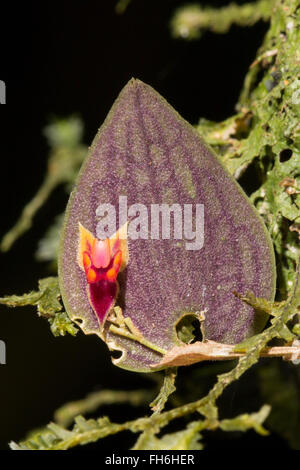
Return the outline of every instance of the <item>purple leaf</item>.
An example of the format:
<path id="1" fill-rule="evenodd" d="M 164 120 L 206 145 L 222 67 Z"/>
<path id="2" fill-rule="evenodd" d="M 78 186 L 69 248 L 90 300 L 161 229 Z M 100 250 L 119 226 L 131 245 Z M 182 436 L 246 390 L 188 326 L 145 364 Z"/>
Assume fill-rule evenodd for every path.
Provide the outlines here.
<path id="1" fill-rule="evenodd" d="M 252 308 L 233 295 L 233 290 L 243 294 L 250 290 L 258 297 L 273 299 L 275 288 L 275 272 L 274 255 L 270 239 L 261 219 L 242 191 L 212 151 L 203 142 L 194 128 L 180 117 L 174 109 L 152 88 L 138 80 L 131 80 L 122 91 L 97 135 L 81 170 L 67 207 L 59 260 L 60 285 L 65 306 L 71 319 L 78 322 L 85 333 L 95 333 L 105 340 L 110 348 L 122 351 L 121 357 L 113 362 L 124 368 L 139 371 L 150 371 L 150 366 L 161 361 L 162 353 L 181 343 L 176 334 L 176 325 L 184 315 L 191 313 L 197 317 L 206 316 L 202 327 L 206 339 L 227 343 L 237 343 L 262 329 L 266 320 L 263 316 L 257 317 Z M 168 239 L 168 217 L 161 219 L 158 233 L 150 206 L 157 208 L 160 204 L 173 205 L 175 211 L 169 221 L 171 229 Z M 127 244 L 122 238 L 116 248 L 112 248 L 116 242 L 104 241 L 103 230 L 112 228 L 107 239 L 128 221 L 128 259 Z M 89 233 L 86 244 L 80 242 L 80 225 Z M 119 209 L 127 200 L 128 216 L 119 215 Z M 112 207 L 116 210 L 116 227 L 108 217 Z M 192 240 L 187 228 L 193 231 L 196 239 Z M 141 238 L 134 239 L 134 233 Z"/>

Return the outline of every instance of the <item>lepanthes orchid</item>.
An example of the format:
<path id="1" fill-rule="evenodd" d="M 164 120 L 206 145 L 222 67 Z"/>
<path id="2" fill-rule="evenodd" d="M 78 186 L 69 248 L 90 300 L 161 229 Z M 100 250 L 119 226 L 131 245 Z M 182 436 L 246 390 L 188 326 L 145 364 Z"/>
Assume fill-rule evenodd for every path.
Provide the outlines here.
<path id="1" fill-rule="evenodd" d="M 176 331 L 179 322 L 187 314 L 200 321 L 202 338 L 228 344 L 238 343 L 260 331 L 267 321 L 267 315 L 258 315 L 253 308 L 234 295 L 234 291 L 244 295 L 250 290 L 255 296 L 273 300 L 276 282 L 274 252 L 269 234 L 262 219 L 239 185 L 212 149 L 207 146 L 195 128 L 183 119 L 153 88 L 138 80 L 132 79 L 123 89 L 98 133 L 80 171 L 66 210 L 59 260 L 59 279 L 63 302 L 70 318 L 78 324 L 86 334 L 98 334 L 112 350 L 121 351 L 121 356 L 113 360 L 119 366 L 129 370 L 149 372 L 160 365 L 163 353 L 182 343 Z M 153 237 L 149 225 L 145 229 L 144 238 L 128 239 L 130 258 L 124 273 L 120 274 L 129 259 L 118 241 L 94 239 L 99 221 L 98 206 L 105 203 L 117 209 L 120 195 L 127 197 L 128 207 L 140 204 L 148 208 L 164 204 L 169 207 L 204 206 L 204 240 L 196 251 L 186 249 L 186 240 L 159 236 Z M 134 222 L 129 214 L 128 234 Z M 191 227 L 196 227 L 197 218 L 193 216 Z"/>
<path id="2" fill-rule="evenodd" d="M 128 260 L 128 251 L 126 235 L 127 224 L 120 228 L 112 237 L 100 240 L 93 236 L 91 232 L 85 228 L 79 223 L 78 262 L 79 267 L 84 271 L 87 285 L 86 288 L 90 304 L 97 317 L 99 322 L 100 330 L 103 331 L 104 324 L 115 303 L 119 290 L 117 279 L 118 274 L 126 267 Z"/>

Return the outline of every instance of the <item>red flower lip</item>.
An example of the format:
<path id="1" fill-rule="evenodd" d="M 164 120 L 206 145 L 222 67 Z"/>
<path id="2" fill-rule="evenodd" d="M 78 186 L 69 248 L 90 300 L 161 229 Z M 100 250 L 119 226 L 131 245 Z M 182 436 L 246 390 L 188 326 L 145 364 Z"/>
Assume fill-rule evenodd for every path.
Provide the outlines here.
<path id="1" fill-rule="evenodd" d="M 78 255 L 77 259 L 79 267 L 84 271 L 86 278 L 88 295 L 90 304 L 96 314 L 102 329 L 109 313 L 113 308 L 119 289 L 117 281 L 118 273 L 124 269 L 128 262 L 128 251 L 126 237 L 124 240 L 124 233 L 127 229 L 127 224 L 120 228 L 120 230 L 110 238 L 103 240 L 99 240 L 88 230 L 79 223 L 79 232 Z M 121 231 L 123 235 L 120 237 Z"/>

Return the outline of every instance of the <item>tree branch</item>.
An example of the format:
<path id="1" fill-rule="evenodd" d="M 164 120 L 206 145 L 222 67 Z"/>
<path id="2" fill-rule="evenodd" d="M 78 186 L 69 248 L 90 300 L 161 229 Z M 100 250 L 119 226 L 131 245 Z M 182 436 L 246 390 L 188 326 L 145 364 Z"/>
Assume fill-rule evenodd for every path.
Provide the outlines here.
<path id="1" fill-rule="evenodd" d="M 251 26 L 260 20 L 267 21 L 270 17 L 273 8 L 274 0 L 260 0 L 253 3 L 247 3 L 243 5 L 237 5 L 232 3 L 222 8 L 203 8 L 198 5 L 189 5 L 178 9 L 171 22 L 171 29 L 174 37 L 181 37 L 185 39 L 194 39 L 199 38 L 204 30 L 210 30 L 216 33 L 226 33 L 233 24 L 241 26 Z"/>

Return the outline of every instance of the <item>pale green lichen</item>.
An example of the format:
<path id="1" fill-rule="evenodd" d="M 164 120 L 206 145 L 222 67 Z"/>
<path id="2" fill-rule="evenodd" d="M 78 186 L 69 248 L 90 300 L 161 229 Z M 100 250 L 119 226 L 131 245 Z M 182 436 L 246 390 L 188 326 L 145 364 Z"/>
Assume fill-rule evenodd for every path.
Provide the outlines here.
<path id="1" fill-rule="evenodd" d="M 269 29 L 255 61 L 251 65 L 247 74 L 237 107 L 239 112 L 222 123 L 216 123 L 200 120 L 198 130 L 222 157 L 230 172 L 238 179 L 252 164 L 260 187 L 250 196 L 252 201 L 264 219 L 273 240 L 277 256 L 280 297 L 284 298 L 292 285 L 295 269 L 296 260 L 300 253 L 299 246 L 300 196 L 299 192 L 300 180 L 300 79 L 300 36 L 299 29 L 300 19 L 299 0 L 285 2 L 275 2 Z"/>
<path id="2" fill-rule="evenodd" d="M 200 431 L 206 429 L 221 429 L 229 431 L 244 431 L 253 429 L 260 434 L 267 434 L 267 432 L 262 426 L 263 422 L 269 414 L 270 408 L 265 405 L 259 412 L 251 414 L 244 414 L 230 420 L 215 421 L 212 428 L 210 428 L 210 422 L 206 420 L 193 422 L 189 423 L 186 429 L 175 433 L 167 434 L 160 438 L 157 438 L 152 430 L 158 430 L 164 423 L 167 412 L 147 418 L 141 418 L 121 424 L 113 423 L 106 417 L 101 418 L 97 420 L 92 419 L 86 420 L 81 414 L 75 418 L 75 424 L 71 431 L 64 428 L 54 423 L 50 423 L 45 429 L 31 434 L 28 439 L 19 443 L 11 442 L 10 446 L 12 450 L 66 450 L 79 445 L 85 445 L 89 443 L 95 442 L 108 436 L 124 431 L 129 430 L 135 433 L 144 432 L 142 441 L 140 438 L 133 448 L 135 450 L 198 450 L 203 447 L 199 445 Z M 169 420 L 173 419 L 169 416 Z"/>
<path id="3" fill-rule="evenodd" d="M 5 234 L 0 244 L 1 251 L 8 251 L 18 238 L 31 228 L 35 214 L 45 203 L 55 188 L 60 184 L 64 184 L 67 190 L 70 190 L 79 169 L 88 149 L 81 143 L 83 132 L 83 126 L 81 120 L 77 117 L 71 117 L 68 119 L 60 119 L 56 120 L 45 128 L 44 133 L 48 140 L 51 151 L 49 156 L 47 172 L 44 181 L 36 194 L 30 202 L 25 206 L 21 215 L 15 226 L 9 232 Z"/>
<path id="4" fill-rule="evenodd" d="M 200 37 L 203 32 L 208 29 L 215 33 L 226 33 L 233 24 L 244 26 L 251 26 L 260 20 L 267 21 L 270 17 L 274 1 L 272 0 L 260 0 L 253 3 L 247 3 L 243 5 L 237 5 L 233 3 L 227 6 L 218 9 L 205 7 L 195 4 L 188 5 L 180 8 L 176 11 L 171 23 L 171 29 L 174 37 L 180 37 L 186 39 L 195 39 Z"/>
<path id="5" fill-rule="evenodd" d="M 61 297 L 57 277 L 50 277 L 39 280 L 39 290 L 28 293 L 21 296 L 13 295 L 0 298 L 0 304 L 6 305 L 12 307 L 17 307 L 31 305 L 36 306 L 38 315 L 48 319 L 50 324 L 50 328 L 54 336 L 63 336 L 67 333 L 75 336 L 78 330 L 68 317 L 66 313 L 62 311 L 63 308 L 59 298 Z"/>
<path id="6" fill-rule="evenodd" d="M 110 435 L 126 430 L 130 430 L 134 433 L 139 432 L 143 433 L 137 442 L 135 449 L 161 449 L 161 445 L 166 445 L 166 441 L 156 441 L 156 436 L 162 428 L 175 419 L 197 412 L 201 414 L 205 419 L 196 425 L 197 432 L 207 430 L 214 430 L 220 428 L 226 431 L 244 431 L 252 429 L 261 434 L 267 434 L 262 424 L 270 412 L 270 407 L 265 406 L 257 413 L 251 415 L 245 414 L 230 420 L 219 420 L 216 402 L 223 392 L 230 384 L 238 379 L 254 364 L 259 360 L 260 353 L 271 339 L 281 336 L 282 331 L 286 325 L 297 313 L 297 309 L 300 304 L 300 290 L 299 265 L 291 295 L 288 300 L 280 305 L 275 304 L 276 312 L 273 318 L 271 326 L 255 337 L 254 345 L 250 339 L 248 345 L 243 344 L 243 349 L 246 349 L 246 355 L 240 358 L 236 366 L 231 370 L 218 376 L 216 383 L 206 396 L 194 402 L 174 408 L 169 411 L 154 413 L 150 416 L 121 424 L 112 423 L 106 418 L 86 421 L 82 416 L 75 417 L 75 424 L 72 432 L 52 422 L 45 430 L 38 432 L 19 444 L 12 443 L 11 448 L 17 450 L 27 449 L 36 450 L 62 450 L 96 441 Z M 166 399 L 173 390 L 169 378 L 166 385 L 166 380 L 164 383 L 163 392 L 158 395 L 163 398 L 163 406 Z M 178 448 L 182 449 L 184 440 L 179 440 Z M 173 448 L 177 441 L 170 437 Z M 189 440 L 185 450 L 190 449 L 189 445 L 190 441 Z M 259 307 L 264 308 L 265 300 Z"/>

